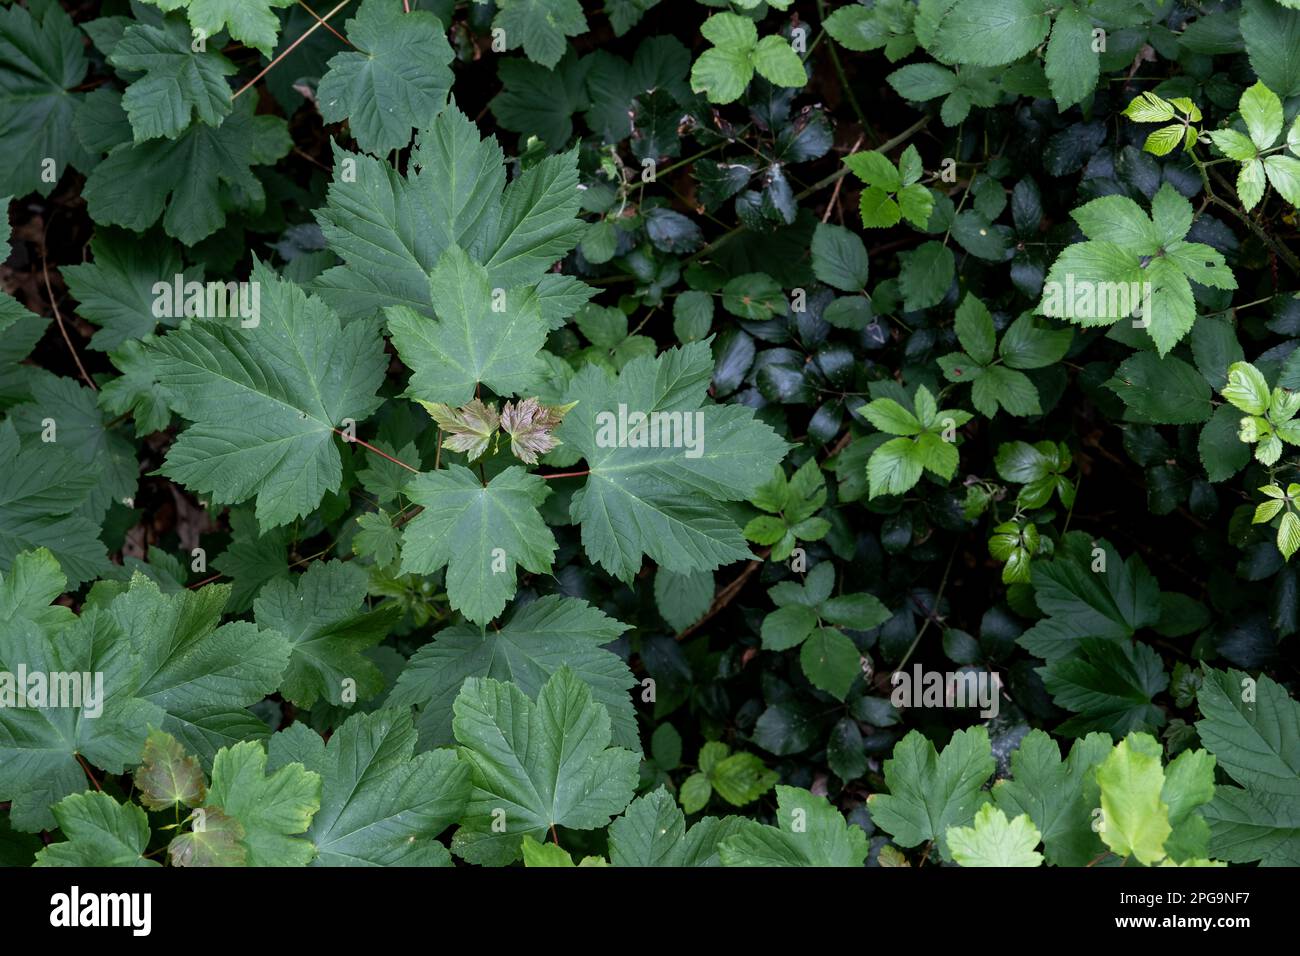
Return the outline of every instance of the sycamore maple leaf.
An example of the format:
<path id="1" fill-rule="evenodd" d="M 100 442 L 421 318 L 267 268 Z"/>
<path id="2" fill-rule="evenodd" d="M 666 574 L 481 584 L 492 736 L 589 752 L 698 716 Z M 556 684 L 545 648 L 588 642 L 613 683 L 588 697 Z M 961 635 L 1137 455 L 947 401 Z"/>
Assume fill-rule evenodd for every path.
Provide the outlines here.
<path id="1" fill-rule="evenodd" d="M 260 290 L 260 314 L 253 328 L 234 321 L 197 320 L 158 339 L 150 347 L 160 384 L 170 393 L 174 410 L 191 422 L 168 452 L 162 473 L 217 502 L 236 503 L 257 497 L 257 519 L 264 531 L 308 514 L 343 483 L 342 461 L 333 435 L 346 417 L 361 421 L 383 402 L 376 394 L 388 364 L 375 322 L 355 321 L 344 326 L 326 305 L 257 262 L 251 278 Z"/>
<path id="2" fill-rule="evenodd" d="M 582 525 L 582 540 L 588 556 L 618 578 L 629 582 L 640 568 L 644 555 L 677 574 L 710 569 L 751 556 L 742 532 L 722 503 L 747 499 L 773 472 L 789 447 L 771 428 L 756 419 L 752 409 L 741 405 L 704 405 L 714 366 L 709 340 L 669 350 L 656 358 L 645 356 L 630 361 L 616 378 L 597 365 L 587 365 L 573 378 L 565 398 L 578 403 L 561 424 L 557 434 L 587 460 L 591 474 L 571 500 L 570 515 Z"/>
<path id="3" fill-rule="evenodd" d="M 330 249 L 344 262 L 325 271 L 315 282 L 315 290 L 345 316 L 369 316 L 397 303 L 430 317 L 438 303 L 428 277 L 448 249 L 456 245 L 487 270 L 489 289 L 530 287 L 547 328 L 557 328 L 596 291 L 573 277 L 548 272 L 555 261 L 574 248 L 588 227 L 578 216 L 580 198 L 576 152 L 546 157 L 507 185 L 504 153 L 494 138 L 481 139 L 477 126 L 452 104 L 415 138 L 406 177 L 378 158 L 335 150 L 336 168 L 345 171 L 329 186 L 326 205 L 315 213 Z M 511 310 L 524 305 L 507 299 Z"/>

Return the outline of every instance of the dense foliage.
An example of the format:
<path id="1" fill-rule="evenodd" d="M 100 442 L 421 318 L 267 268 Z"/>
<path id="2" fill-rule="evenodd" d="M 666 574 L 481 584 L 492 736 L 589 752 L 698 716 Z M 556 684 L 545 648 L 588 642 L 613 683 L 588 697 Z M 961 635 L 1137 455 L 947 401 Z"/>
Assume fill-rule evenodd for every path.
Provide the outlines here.
<path id="1" fill-rule="evenodd" d="M 9 195 L 0 317 L 0 860 L 11 865 L 1133 865 L 1300 864 L 1300 705 L 1296 702 L 1300 527 L 1300 3 L 1295 0 L 698 0 L 349 0 L 312 10 L 312 0 L 6 0 L 0 14 L 0 195 Z"/>

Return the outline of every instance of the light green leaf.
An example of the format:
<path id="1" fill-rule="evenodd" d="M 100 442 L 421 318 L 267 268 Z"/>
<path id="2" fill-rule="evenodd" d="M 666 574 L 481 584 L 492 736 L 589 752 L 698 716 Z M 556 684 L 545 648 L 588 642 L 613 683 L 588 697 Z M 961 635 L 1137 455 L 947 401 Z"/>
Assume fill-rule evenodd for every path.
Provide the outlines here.
<path id="1" fill-rule="evenodd" d="M 461 758 L 470 765 L 472 789 L 469 803 L 453 841 L 453 851 L 470 862 L 501 865 L 518 858 L 523 835 L 541 838 L 554 826 L 585 830 L 603 827 L 632 800 L 638 776 L 638 754 L 610 746 L 610 722 L 607 710 L 593 702 L 590 689 L 571 671 L 563 667 L 544 684 L 535 703 L 514 685 L 489 678 L 467 679 L 455 703 L 453 724 Z"/>
<path id="2" fill-rule="evenodd" d="M 127 87 L 121 105 L 127 114 L 136 143 L 161 136 L 174 139 L 195 120 L 211 126 L 219 126 L 232 108 L 231 90 L 226 77 L 236 73 L 236 66 L 217 51 L 192 51 L 190 31 L 174 20 L 164 20 L 160 27 L 138 24 L 127 27 L 108 60 L 116 69 L 144 73 Z"/>
<path id="3" fill-rule="evenodd" d="M 803 87 L 807 81 L 803 63 L 788 41 L 777 35 L 763 37 L 757 44 L 752 55 L 753 68 L 760 75 L 775 85 L 787 87 Z"/>
<path id="4" fill-rule="evenodd" d="M 52 843 L 37 853 L 35 867 L 155 867 L 160 864 L 143 857 L 150 835 L 148 819 L 143 810 L 133 804 L 120 804 L 105 792 L 87 792 L 67 796 L 52 808 L 58 827 L 66 838 L 66 842 Z"/>
<path id="5" fill-rule="evenodd" d="M 366 701 L 383 689 L 384 681 L 379 669 L 360 652 L 382 640 L 400 617 L 400 607 L 394 603 L 378 610 L 365 610 L 369 577 L 363 569 L 349 562 L 313 562 L 296 581 L 282 580 L 269 583 L 254 601 L 254 616 L 258 627 L 277 632 L 287 639 L 292 652 L 280 688 L 282 696 L 299 707 L 310 708 L 322 699 L 334 705 L 351 706 L 343 701 L 344 692 L 350 689 L 353 701 Z"/>
<path id="6" fill-rule="evenodd" d="M 839 811 L 824 798 L 795 787 L 777 786 L 777 828 L 747 820 L 741 823 L 738 831 L 721 842 L 718 853 L 724 866 L 740 866 L 785 867 L 789 866 L 860 867 L 866 858 L 868 850 L 866 835 L 860 828 L 848 823 Z"/>
<path id="7" fill-rule="evenodd" d="M 272 737 L 269 744 L 271 769 L 300 763 L 323 780 L 319 809 L 305 835 L 315 848 L 314 866 L 450 866 L 450 854 L 435 838 L 461 816 L 469 796 L 469 768 L 447 749 L 415 754 L 416 733 L 408 712 L 389 710 L 350 716 L 330 737 L 327 745 L 302 723 Z"/>
<path id="8" fill-rule="evenodd" d="M 260 290 L 261 307 L 256 326 L 247 328 L 218 320 L 198 321 L 159 338 L 151 346 L 160 383 L 172 393 L 175 411 L 191 422 L 170 449 L 162 472 L 196 492 L 208 494 L 217 502 L 236 503 L 257 496 L 257 519 L 265 531 L 312 512 L 328 492 L 337 491 L 342 481 L 342 465 L 333 432 L 347 418 L 361 421 L 382 403 L 376 392 L 388 365 L 379 334 L 372 323 L 357 320 L 344 327 L 326 305 L 257 262 L 251 278 Z"/>
<path id="9" fill-rule="evenodd" d="M 1282 133 L 1283 113 L 1281 102 L 1277 95 L 1261 82 L 1257 82 L 1242 93 L 1239 104 L 1239 109 L 1251 139 L 1258 151 L 1272 147 Z"/>
<path id="10" fill-rule="evenodd" d="M 399 354 L 412 371 L 407 395 L 422 401 L 461 405 L 474 397 L 476 384 L 484 384 L 501 396 L 512 395 L 535 381 L 540 369 L 539 355 L 547 333 L 536 299 L 521 288 L 494 291 L 486 268 L 472 261 L 462 249 L 453 246 L 444 253 L 430 277 L 431 296 L 438 319 L 432 320 L 403 305 L 386 309 L 389 328 Z"/>
<path id="11" fill-rule="evenodd" d="M 388 705 L 419 707 L 416 723 L 423 748 L 452 745 L 452 703 L 469 677 L 487 677 L 510 682 L 535 700 L 545 681 L 562 667 L 568 667 L 591 688 L 593 699 L 608 710 L 615 745 L 634 751 L 641 747 L 629 690 L 636 682 L 627 665 L 617 655 L 601 646 L 618 638 L 628 628 L 581 600 L 549 595 L 518 607 L 500 627 L 486 630 L 464 625 L 445 628 L 411 657 L 388 698 Z"/>
<path id="12" fill-rule="evenodd" d="M 365 0 L 345 26 L 347 37 L 359 49 L 342 51 L 331 58 L 317 89 L 317 101 L 324 121 L 331 123 L 346 120 L 361 149 L 381 156 L 409 144 L 413 127 L 424 127 L 445 107 L 453 79 L 449 64 L 453 54 L 437 16 L 422 10 L 403 11 L 399 6 L 379 0 Z"/>
<path id="13" fill-rule="evenodd" d="M 220 809 L 244 828 L 243 845 L 248 866 L 306 866 L 312 859 L 316 851 L 311 842 L 303 837 L 321 804 L 321 776 L 298 763 L 284 765 L 267 775 L 267 751 L 260 741 L 245 741 L 219 751 L 214 758 L 206 807 Z"/>
<path id="14" fill-rule="evenodd" d="M 973 827 L 952 827 L 948 829 L 946 837 L 953 859 L 964 867 L 1037 867 L 1043 864 L 1043 855 L 1035 850 L 1042 837 L 1027 814 L 1022 814 L 1009 821 L 1004 813 L 992 804 L 985 804 L 976 814 Z"/>
<path id="15" fill-rule="evenodd" d="M 537 510 L 550 493 L 545 481 L 516 465 L 506 469 L 484 486 L 476 475 L 463 466 L 452 465 L 445 469 L 421 474 L 408 485 L 408 497 L 424 509 L 403 531 L 402 572 L 430 574 L 446 566 L 446 584 L 450 604 L 470 620 L 483 625 L 500 614 L 516 590 L 516 566 L 537 574 L 550 571 L 557 543 Z"/>
<path id="16" fill-rule="evenodd" d="M 1161 748 L 1154 738 L 1141 734 L 1131 734 L 1116 746 L 1114 750 L 1097 768 L 1096 779 L 1100 789 L 1102 823 L 1099 835 L 1111 851 L 1122 857 L 1132 857 L 1147 865 L 1157 863 L 1166 856 L 1164 845 L 1172 830 L 1169 820 L 1169 807 L 1161 798 L 1165 780 L 1161 762 Z"/>
<path id="17" fill-rule="evenodd" d="M 937 753 L 933 743 L 916 730 L 910 731 L 895 747 L 892 758 L 884 761 L 884 773 L 890 794 L 874 794 L 867 799 L 873 821 L 892 835 L 899 846 L 912 847 L 936 839 L 947 856 L 945 836 L 950 826 L 966 826 L 974 819 L 977 809 L 989 799 L 981 790 L 995 768 L 986 728 L 978 727 L 955 732 L 941 754 Z"/>

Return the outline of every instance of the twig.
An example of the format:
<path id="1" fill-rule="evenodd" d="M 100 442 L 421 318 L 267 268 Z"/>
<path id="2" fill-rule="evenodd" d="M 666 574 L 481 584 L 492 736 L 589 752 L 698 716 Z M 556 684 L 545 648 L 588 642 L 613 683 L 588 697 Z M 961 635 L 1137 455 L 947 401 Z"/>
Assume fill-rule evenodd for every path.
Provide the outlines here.
<path id="1" fill-rule="evenodd" d="M 232 95 L 232 101 L 259 81 L 282 60 L 286 57 L 313 33 L 337 13 L 351 2 L 351 0 L 343 0 L 323 17 L 318 20 L 254 77 Z"/>
<path id="2" fill-rule="evenodd" d="M 333 27 L 329 25 L 303 0 L 298 0 L 299 5 L 303 7 L 310 15 L 334 35 L 348 45 L 355 47 L 347 37 L 342 34 Z"/>
<path id="3" fill-rule="evenodd" d="M 350 435 L 336 428 L 330 428 L 333 432 L 341 437 L 348 443 L 356 444 L 381 457 L 415 474 L 420 474 L 419 469 L 405 463 L 363 440 Z"/>
<path id="4" fill-rule="evenodd" d="M 937 612 L 948 583 L 950 573 L 958 546 L 954 544 L 944 570 L 942 578 L 931 609 L 931 613 L 926 616 L 916 636 L 903 657 L 894 669 L 895 673 L 901 671 L 905 666 L 932 622 L 936 620 Z"/>
<path id="5" fill-rule="evenodd" d="M 834 189 L 829 202 L 822 218 L 823 223 L 828 222 L 832 212 L 836 206 L 841 188 L 845 179 L 841 178 L 836 180 Z M 863 141 L 863 135 L 859 135 L 857 139 L 849 151 L 850 155 L 856 152 Z"/>
<path id="6" fill-rule="evenodd" d="M 676 640 L 681 641 L 695 632 L 731 602 L 743 587 L 746 582 L 758 569 L 770 553 L 770 547 L 765 547 L 758 554 L 756 558 L 750 561 L 740 575 L 718 593 L 704 615 L 698 620 L 676 635 Z"/>
<path id="7" fill-rule="evenodd" d="M 67 331 L 51 286 L 43 239 L 41 245 L 42 271 L 47 294 L 58 328 L 67 347 L 72 356 L 82 378 L 93 391 L 98 391 L 98 387 L 90 377 Z"/>

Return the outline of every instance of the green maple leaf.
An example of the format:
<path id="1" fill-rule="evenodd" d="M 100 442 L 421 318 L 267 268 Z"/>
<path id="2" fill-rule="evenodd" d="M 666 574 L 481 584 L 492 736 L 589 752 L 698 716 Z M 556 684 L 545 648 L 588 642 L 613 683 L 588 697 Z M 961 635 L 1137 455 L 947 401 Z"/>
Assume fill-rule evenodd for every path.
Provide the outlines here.
<path id="1" fill-rule="evenodd" d="M 73 115 L 80 97 L 70 91 L 81 83 L 88 67 L 80 31 L 59 4 L 47 3 L 38 14 L 16 4 L 0 9 L 0 140 L 6 144 L 6 161 L 0 169 L 0 194 L 23 196 L 33 190 L 48 196 L 69 163 L 86 169 L 91 159 L 73 134 Z M 44 176 L 46 158 L 54 161 L 53 180 Z"/>
<path id="2" fill-rule="evenodd" d="M 1209 669 L 1196 697 L 1203 717 L 1195 726 L 1206 748 L 1215 755 L 1218 763 L 1238 786 L 1219 786 L 1204 812 L 1212 831 L 1210 846 L 1214 856 L 1232 862 L 1260 861 L 1267 865 L 1300 865 L 1300 736 L 1300 704 L 1291 699 L 1283 687 L 1263 674 L 1257 680 L 1240 671 Z"/>
<path id="3" fill-rule="evenodd" d="M 180 324 L 183 316 L 155 317 L 152 307 L 157 297 L 152 288 L 158 281 L 173 282 L 176 274 L 183 274 L 185 282 L 200 279 L 202 271 L 196 267 L 186 268 L 178 246 L 154 229 L 142 236 L 111 228 L 97 230 L 89 245 L 93 261 L 59 268 L 70 292 L 78 301 L 77 315 L 100 327 L 91 338 L 90 347 L 106 351 L 117 349 L 129 340 L 141 339 L 155 331 L 159 323 L 172 328 Z"/>
<path id="4" fill-rule="evenodd" d="M 1094 199 L 1070 212 L 1088 240 L 1068 246 L 1052 264 L 1037 311 L 1049 316 L 1063 318 L 1086 327 L 1112 324 L 1145 309 L 1141 320 L 1163 358 L 1190 330 L 1197 315 L 1191 282 L 1227 290 L 1236 289 L 1236 281 L 1220 253 L 1205 244 L 1185 241 L 1193 220 L 1193 206 L 1166 182 L 1153 198 L 1150 217 L 1130 198 L 1112 195 Z"/>
<path id="5" fill-rule="evenodd" d="M 430 574 L 446 566 L 446 587 L 451 606 L 476 623 L 485 624 L 500 614 L 516 590 L 516 566 L 537 574 L 550 572 L 557 544 L 537 509 L 551 493 L 544 480 L 513 465 L 485 485 L 466 467 L 452 464 L 449 468 L 417 475 L 408 486 L 407 497 L 424 508 L 403 531 L 402 573 Z"/>
<path id="6" fill-rule="evenodd" d="M 800 788 L 779 785 L 776 789 L 778 806 L 776 813 L 778 828 L 747 820 L 741 822 L 736 833 L 722 840 L 719 847 L 720 858 L 724 866 L 785 867 L 789 866 L 860 867 L 866 859 L 868 848 L 867 834 L 859 827 L 848 823 L 838 809 L 825 799 Z"/>
<path id="7" fill-rule="evenodd" d="M 77 756 L 113 774 L 137 762 L 149 727 L 162 723 L 165 713 L 136 690 L 143 664 L 110 614 L 91 606 L 77 619 L 64 609 L 48 607 L 64 590 L 67 583 L 52 554 L 43 550 L 18 555 L 0 585 L 0 671 L 14 676 L 0 692 L 7 699 L 0 711 L 0 799 L 11 801 L 10 820 L 16 829 L 32 831 L 54 827 L 50 807 L 64 797 L 86 788 L 86 778 Z M 101 675 L 82 687 L 80 701 L 53 700 L 53 677 L 56 673 Z M 15 686 L 20 666 L 29 674 L 43 674 L 50 685 L 43 704 L 26 700 L 26 687 Z"/>
<path id="8" fill-rule="evenodd" d="M 501 865 L 518 858 L 525 834 L 543 839 L 553 826 L 584 830 L 600 828 L 627 806 L 634 794 L 638 776 L 639 754 L 610 745 L 609 711 L 593 701 L 590 689 L 568 668 L 560 668 L 542 687 L 535 702 L 514 685 L 489 678 L 467 679 L 454 704 L 453 726 L 461 757 L 471 768 L 472 793 L 462 822 L 453 839 L 453 851 L 470 862 Z"/>
<path id="9" fill-rule="evenodd" d="M 285 122 L 274 116 L 254 116 L 255 98 L 240 98 L 219 128 L 200 123 L 190 125 L 175 139 L 162 138 L 117 144 L 88 176 L 83 192 L 91 217 L 100 225 L 116 225 L 142 232 L 161 218 L 167 234 L 191 246 L 225 226 L 228 211 L 257 214 L 265 207 L 265 191 L 251 167 L 273 163 L 290 151 L 291 143 Z"/>
<path id="10" fill-rule="evenodd" d="M 254 601 L 254 618 L 259 627 L 277 632 L 287 638 L 292 652 L 280 687 L 281 695 L 299 707 L 310 708 L 321 698 L 335 705 L 352 706 L 342 701 L 345 680 L 352 680 L 353 701 L 369 699 L 382 690 L 385 682 L 378 668 L 360 652 L 384 639 L 401 614 L 395 603 L 376 610 L 364 610 L 368 589 L 368 574 L 361 568 L 347 562 L 315 562 L 295 581 L 281 580 L 268 583 Z"/>
<path id="11" fill-rule="evenodd" d="M 789 446 L 743 405 L 709 405 L 702 407 L 714 365 L 708 341 L 669 350 L 656 358 L 642 357 L 630 361 L 616 378 L 594 365 L 587 365 L 574 376 L 564 400 L 577 403 L 556 434 L 586 459 L 591 473 L 571 500 L 570 517 L 582 524 L 582 539 L 587 555 L 620 580 L 630 581 L 640 568 L 644 554 L 676 574 L 712 569 L 751 556 L 740 530 L 721 502 L 749 499 L 758 485 L 769 477 Z M 700 442 L 697 457 L 691 448 L 633 446 L 632 441 L 648 441 L 646 427 L 621 446 L 615 422 L 621 405 L 631 413 L 676 413 L 678 444 L 684 443 L 688 418 Z"/>
<path id="12" fill-rule="evenodd" d="M 397 303 L 429 316 L 435 314 L 429 275 L 449 247 L 458 246 L 488 270 L 490 288 L 508 289 L 538 283 L 539 306 L 549 327 L 561 323 L 595 291 L 569 276 L 546 275 L 552 264 L 575 247 L 587 227 L 577 216 L 580 198 L 575 152 L 545 158 L 507 185 L 502 151 L 494 138 L 481 139 L 476 125 L 453 105 L 442 111 L 416 140 L 405 178 L 382 159 L 335 150 L 336 165 L 355 174 L 334 179 L 329 188 L 326 206 L 315 213 L 329 246 L 346 264 L 327 269 L 316 281 L 317 291 L 345 315 L 369 316 Z"/>
<path id="13" fill-rule="evenodd" d="M 892 835 L 901 847 L 913 847 L 927 841 L 938 840 L 942 852 L 948 856 L 945 836 L 951 826 L 967 826 L 974 818 L 977 811 L 989 799 L 981 788 L 996 769 L 985 727 L 977 727 L 956 732 L 941 753 L 936 752 L 934 744 L 917 731 L 910 731 L 895 747 L 892 758 L 884 761 L 884 773 L 890 794 L 874 794 L 867 799 L 873 821 Z"/>
<path id="14" fill-rule="evenodd" d="M 142 72 L 142 76 L 127 87 L 121 105 L 127 114 L 136 143 L 161 136 L 174 139 L 189 126 L 193 118 L 210 126 L 219 126 L 232 109 L 231 89 L 225 78 L 236 72 L 236 66 L 217 51 L 192 51 L 190 31 L 174 20 L 165 20 L 160 27 L 138 24 L 128 26 L 108 58 L 110 64 L 120 70 Z"/>
<path id="15" fill-rule="evenodd" d="M 755 71 L 773 84 L 788 87 L 803 87 L 807 81 L 802 61 L 787 41 L 776 35 L 759 39 L 752 19 L 733 13 L 725 12 L 713 15 L 700 26 L 701 35 L 713 45 L 700 55 L 691 71 L 691 88 L 697 93 L 706 93 L 711 103 L 727 103 L 738 99 L 749 84 Z"/>
<path id="16" fill-rule="evenodd" d="M 107 570 L 107 550 L 99 539 L 101 510 L 93 520 L 81 512 L 96 488 L 98 477 L 56 443 L 34 442 L 23 447 L 13 421 L 0 423 L 0 570 L 10 570 L 20 552 L 37 548 L 48 548 L 75 587 Z"/>
<path id="17" fill-rule="evenodd" d="M 344 51 L 333 56 L 316 92 L 323 120 L 330 123 L 346 120 L 361 149 L 380 156 L 409 144 L 413 127 L 423 126 L 445 107 L 453 78 L 449 65 L 453 55 L 439 19 L 430 12 L 415 10 L 408 12 L 384 0 L 364 0 L 356 16 L 345 23 L 347 37 L 358 49 Z"/>
<path id="18" fill-rule="evenodd" d="M 437 320 L 432 320 L 405 306 L 394 306 L 385 310 L 394 345 L 412 373 L 406 394 L 421 402 L 460 405 L 474 397 L 477 384 L 484 384 L 500 395 L 513 394 L 535 382 L 541 366 L 539 354 L 544 346 L 547 331 L 536 298 L 523 288 L 493 291 L 487 269 L 471 260 L 463 250 L 453 246 L 444 253 L 429 278 Z"/>
<path id="19" fill-rule="evenodd" d="M 194 30 L 201 32 L 205 39 L 214 36 L 222 30 L 227 30 L 232 38 L 258 50 L 269 58 L 275 46 L 280 23 L 273 9 L 292 6 L 295 0 L 144 0 L 168 12 L 184 9 Z"/>
<path id="20" fill-rule="evenodd" d="M 624 813 L 610 824 L 608 845 L 611 864 L 615 866 L 670 867 L 720 866 L 719 847 L 722 841 L 736 834 L 744 826 L 740 817 L 731 816 L 722 818 L 704 817 L 687 829 L 684 814 L 665 787 L 659 788 L 631 802 Z"/>
<path id="21" fill-rule="evenodd" d="M 322 785 L 320 775 L 295 762 L 280 766 L 268 773 L 268 754 L 262 742 L 249 740 L 218 751 L 213 761 L 210 786 L 205 807 L 219 809 L 242 826 L 244 834 L 240 842 L 246 853 L 248 866 L 306 866 L 316 853 L 312 844 L 304 836 L 321 805 Z"/>
<path id="22" fill-rule="evenodd" d="M 946 838 L 953 860 L 965 867 L 1037 867 L 1043 865 L 1043 855 L 1035 850 L 1042 837 L 1026 813 L 1009 820 L 1002 811 L 989 802 L 977 812 L 971 827 L 949 827 Z"/>
<path id="23" fill-rule="evenodd" d="M 151 810 L 159 811 L 181 806 L 196 807 L 203 803 L 206 793 L 206 781 L 198 761 L 187 753 L 173 736 L 157 729 L 151 729 L 145 743 L 140 766 L 132 773 L 132 781 L 139 794 L 140 802 Z"/>
<path id="24" fill-rule="evenodd" d="M 554 68 L 547 68 L 522 58 L 503 58 L 498 62 L 498 79 L 504 89 L 491 101 L 491 110 L 501 128 L 519 133 L 526 137 L 535 135 L 554 148 L 564 148 L 573 138 L 573 117 L 592 105 L 588 93 L 588 80 L 593 64 L 604 60 L 604 56 L 580 57 L 570 50 Z M 604 117 L 592 110 L 588 115 L 588 126 L 596 132 L 604 129 Z M 623 103 L 621 116 L 612 118 L 614 122 L 621 120 L 623 131 L 621 138 L 630 135 L 630 122 L 626 111 L 629 103 Z M 626 79 L 627 63 L 607 53 L 619 64 L 621 78 Z M 602 88 L 602 101 L 615 95 L 615 88 Z"/>
<path id="25" fill-rule="evenodd" d="M 157 867 L 159 863 L 143 858 L 151 834 L 148 819 L 142 808 L 130 803 L 120 804 L 105 792 L 88 792 L 69 795 L 52 807 L 53 816 L 66 841 L 50 844 L 37 853 L 34 866 L 49 867 Z"/>
<path id="26" fill-rule="evenodd" d="M 1075 741 L 1067 758 L 1063 762 L 1058 744 L 1046 733 L 1037 729 L 1030 732 L 1011 756 L 1012 778 L 997 781 L 992 791 L 994 801 L 1009 817 L 1027 814 L 1041 833 L 1047 861 L 1056 866 L 1084 866 L 1101 855 L 1105 849 L 1092 826 L 1091 807 L 1095 805 L 1096 788 L 1092 785 L 1090 798 L 1088 779 L 1093 768 L 1111 753 L 1112 741 L 1108 734 L 1092 733 Z"/>
<path id="27" fill-rule="evenodd" d="M 454 742 L 452 730 L 453 703 L 464 682 L 470 677 L 489 677 L 514 684 L 535 700 L 545 681 L 563 666 L 571 670 L 590 687 L 593 699 L 608 710 L 614 744 L 633 751 L 641 748 L 629 690 L 637 682 L 621 658 L 601 646 L 618 638 L 628 627 L 581 600 L 557 596 L 548 596 L 516 608 L 503 624 L 487 631 L 465 624 L 444 629 L 412 655 L 386 702 L 392 706 L 414 706 L 420 709 L 416 721 L 423 747 L 447 746 Z"/>
<path id="28" fill-rule="evenodd" d="M 1037 656 L 1050 661 L 1072 654 L 1080 639 L 1090 637 L 1124 641 L 1141 629 L 1154 626 L 1160 617 L 1160 591 L 1157 583 L 1138 554 L 1122 560 L 1110 542 L 1075 532 L 1064 537 L 1052 562 L 1035 562 L 1032 572 L 1035 602 L 1047 616 L 1025 631 L 1016 642 Z"/>
<path id="29" fill-rule="evenodd" d="M 191 422 L 169 451 L 161 473 L 218 502 L 235 503 L 257 496 L 257 519 L 265 531 L 310 513 L 329 492 L 337 491 L 342 482 L 342 465 L 333 432 L 347 418 L 361 420 L 382 404 L 376 393 L 388 365 L 376 325 L 362 320 L 344 326 L 323 302 L 256 262 L 251 279 L 260 286 L 260 314 L 256 327 L 244 328 L 214 320 L 193 322 L 188 328 L 175 330 L 151 343 L 159 383 L 170 392 L 176 412 Z"/>
<path id="30" fill-rule="evenodd" d="M 493 27 L 503 31 L 508 50 L 522 47 L 528 59 L 549 69 L 555 67 L 562 57 L 567 46 L 566 37 L 578 36 L 587 31 L 588 25 L 579 0 L 499 0 Z M 481 4 L 487 0 L 474 0 Z"/>
<path id="31" fill-rule="evenodd" d="M 219 622 L 230 595 L 230 585 L 212 584 L 174 594 L 164 594 L 154 582 L 138 572 L 132 577 L 129 589 L 113 599 L 107 611 L 123 634 L 139 669 L 133 693 L 166 712 L 153 721 L 208 766 L 219 747 L 252 737 L 265 737 L 269 733 L 264 722 L 245 709 L 278 688 L 290 656 L 289 640 L 278 632 L 261 630 L 249 621 Z"/>
<path id="32" fill-rule="evenodd" d="M 313 731 L 298 722 L 269 740 L 270 770 L 298 762 L 323 780 L 319 808 L 304 836 L 315 848 L 314 866 L 450 866 L 450 853 L 434 838 L 460 817 L 470 794 L 469 769 L 450 749 L 415 754 L 416 734 L 409 712 L 392 710 L 350 716 L 330 737 L 328 745 Z"/>
<path id="33" fill-rule="evenodd" d="M 1152 730 L 1165 724 L 1165 714 L 1152 700 L 1169 685 L 1159 654 L 1146 644 L 1100 637 L 1085 637 L 1078 640 L 1076 653 L 1053 660 L 1045 667 L 1036 669 L 1057 706 L 1077 714 L 1055 730 L 1063 736 L 1080 736 L 1095 731 L 1106 732 L 1118 737 L 1135 730 Z"/>

